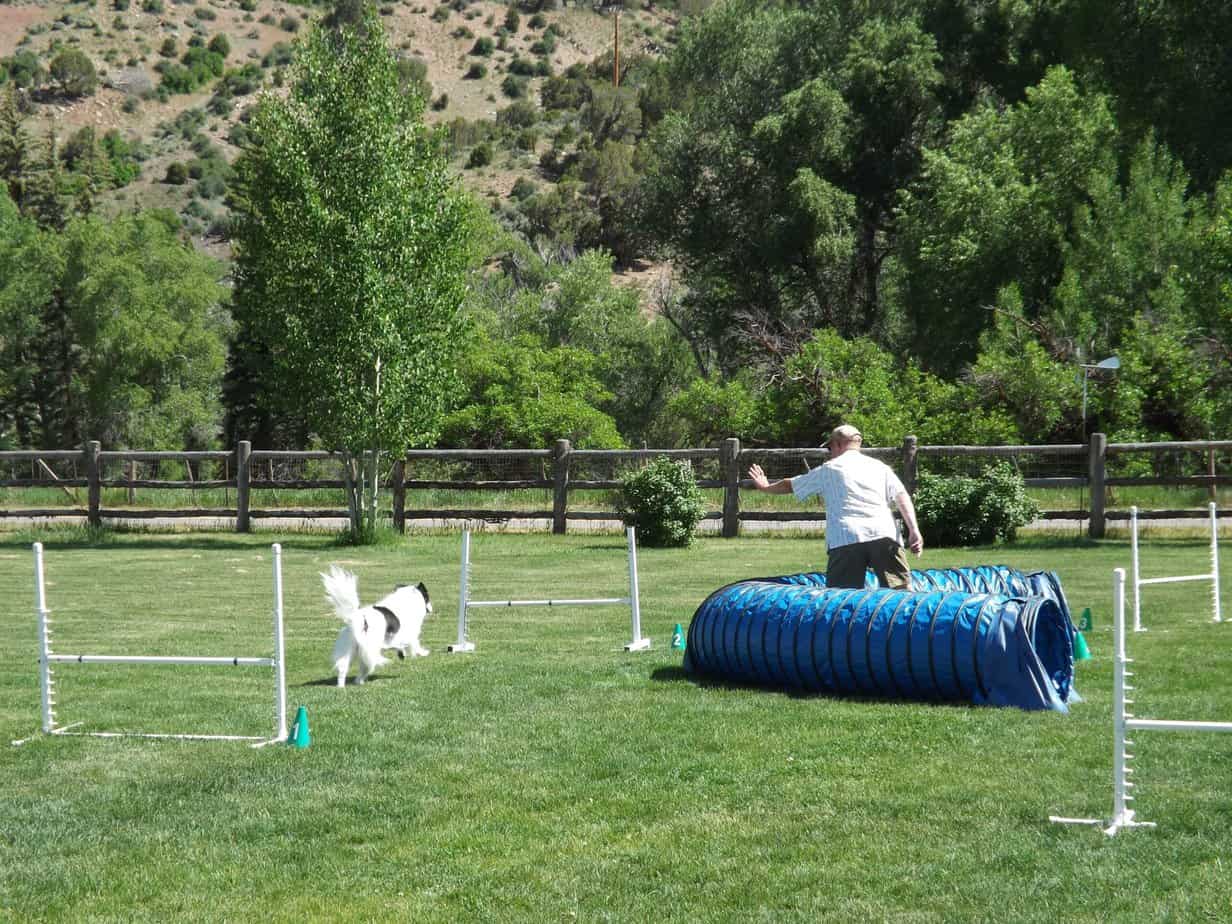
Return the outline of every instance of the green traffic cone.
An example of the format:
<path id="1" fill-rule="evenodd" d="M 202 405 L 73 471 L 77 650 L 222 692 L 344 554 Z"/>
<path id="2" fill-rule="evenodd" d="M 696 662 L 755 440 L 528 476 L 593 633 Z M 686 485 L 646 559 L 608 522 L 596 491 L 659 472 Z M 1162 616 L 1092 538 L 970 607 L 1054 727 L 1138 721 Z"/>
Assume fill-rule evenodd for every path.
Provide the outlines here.
<path id="1" fill-rule="evenodd" d="M 1078 628 L 1081 631 L 1090 631 L 1093 627 L 1091 609 L 1088 607 L 1084 609 Z"/>
<path id="2" fill-rule="evenodd" d="M 300 705 L 298 709 L 291 732 L 286 743 L 298 748 L 305 748 L 309 747 L 311 740 L 306 707 Z"/>
<path id="3" fill-rule="evenodd" d="M 1088 646 L 1081 631 L 1076 631 L 1074 639 L 1074 656 L 1076 661 L 1091 660 L 1091 655 Z"/>
<path id="4" fill-rule="evenodd" d="M 671 647 L 675 650 L 684 650 L 686 646 L 685 638 L 681 623 L 676 623 L 672 633 Z"/>

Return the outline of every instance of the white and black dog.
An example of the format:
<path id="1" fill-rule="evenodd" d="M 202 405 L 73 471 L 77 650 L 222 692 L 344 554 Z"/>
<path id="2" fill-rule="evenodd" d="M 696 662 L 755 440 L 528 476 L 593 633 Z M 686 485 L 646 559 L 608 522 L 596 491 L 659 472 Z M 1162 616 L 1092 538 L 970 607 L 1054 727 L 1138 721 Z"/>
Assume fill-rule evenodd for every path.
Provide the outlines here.
<path id="1" fill-rule="evenodd" d="M 383 649 L 397 650 L 399 658 L 405 658 L 408 650 L 415 656 L 427 656 L 430 652 L 419 643 L 423 621 L 432 610 L 427 589 L 422 582 L 414 586 L 401 584 L 390 594 L 370 606 L 360 607 L 356 575 L 332 564 L 329 573 L 321 573 L 326 596 L 344 625 L 335 643 L 332 656 L 338 687 L 344 687 L 352 656 L 358 657 L 359 667 L 356 683 L 361 684 L 379 667 L 388 663 L 382 654 Z"/>

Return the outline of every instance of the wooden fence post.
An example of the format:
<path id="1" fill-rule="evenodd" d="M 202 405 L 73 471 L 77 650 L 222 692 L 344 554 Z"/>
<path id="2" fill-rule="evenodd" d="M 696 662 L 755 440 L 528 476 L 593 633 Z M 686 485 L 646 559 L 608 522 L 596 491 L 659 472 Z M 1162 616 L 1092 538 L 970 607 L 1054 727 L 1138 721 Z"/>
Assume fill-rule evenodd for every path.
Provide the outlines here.
<path id="1" fill-rule="evenodd" d="M 101 445 L 99 441 L 92 440 L 87 442 L 84 452 L 84 457 L 88 486 L 88 522 L 90 526 L 101 526 Z"/>
<path id="2" fill-rule="evenodd" d="M 238 442 L 236 452 L 237 517 L 236 522 L 236 531 L 242 533 L 250 532 L 250 515 L 251 441 L 243 440 Z"/>
<path id="3" fill-rule="evenodd" d="M 727 438 L 720 444 L 720 462 L 724 484 L 724 494 L 722 516 L 722 536 L 726 538 L 736 537 L 739 533 L 740 519 L 740 456 L 741 446 L 739 438 Z"/>
<path id="4" fill-rule="evenodd" d="M 904 436 L 902 447 L 902 473 L 901 480 L 908 493 L 914 497 L 916 489 L 918 477 L 917 446 L 917 437 L 913 435 Z"/>
<path id="5" fill-rule="evenodd" d="M 392 485 L 392 515 L 394 528 L 400 533 L 406 533 L 405 503 L 406 499 L 405 477 L 406 459 L 405 453 L 401 458 L 394 462 L 391 475 Z"/>
<path id="6" fill-rule="evenodd" d="M 1106 528 L 1105 507 L 1106 467 L 1107 439 L 1105 434 L 1097 432 L 1090 434 L 1088 450 L 1088 487 L 1090 499 L 1089 538 L 1099 539 L 1104 537 Z"/>
<path id="7" fill-rule="evenodd" d="M 555 441 L 553 455 L 553 534 L 566 534 L 567 512 L 567 500 L 571 444 L 569 440 L 562 439 Z"/>

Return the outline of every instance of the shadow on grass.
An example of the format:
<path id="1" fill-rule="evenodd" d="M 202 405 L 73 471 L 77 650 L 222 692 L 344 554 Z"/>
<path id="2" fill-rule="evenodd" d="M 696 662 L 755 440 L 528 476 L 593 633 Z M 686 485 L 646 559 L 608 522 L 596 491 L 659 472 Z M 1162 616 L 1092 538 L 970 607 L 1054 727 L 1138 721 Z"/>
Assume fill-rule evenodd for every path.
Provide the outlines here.
<path id="1" fill-rule="evenodd" d="M 945 708 L 973 708 L 976 704 L 963 700 L 913 699 L 897 697 L 849 694 L 826 691 L 811 691 L 785 685 L 765 685 L 692 674 L 678 666 L 656 668 L 650 678 L 657 683 L 690 683 L 700 688 L 772 693 L 802 700 L 821 699 L 839 701 L 856 704 L 879 705 L 907 704 Z"/>
<path id="2" fill-rule="evenodd" d="M 306 681 L 296 684 L 289 684 L 288 688 L 337 687 L 337 676 L 330 676 L 321 679 Z M 357 684 L 353 677 L 348 677 L 346 686 L 347 688 L 368 686 L 377 683 L 383 683 L 395 679 L 393 676 L 369 675 L 364 684 Z"/>

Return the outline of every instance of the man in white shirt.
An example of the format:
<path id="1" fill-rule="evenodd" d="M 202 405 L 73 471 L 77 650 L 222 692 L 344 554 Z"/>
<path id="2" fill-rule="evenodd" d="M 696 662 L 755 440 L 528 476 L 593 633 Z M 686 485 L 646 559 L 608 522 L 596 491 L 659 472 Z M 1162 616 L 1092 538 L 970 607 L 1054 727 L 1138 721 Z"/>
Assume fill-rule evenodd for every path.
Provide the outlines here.
<path id="1" fill-rule="evenodd" d="M 882 462 L 861 453 L 862 436 L 856 427 L 845 424 L 834 428 L 829 440 L 830 460 L 802 475 L 770 482 L 759 465 L 752 465 L 748 474 L 756 489 L 775 494 L 793 493 L 800 500 L 821 493 L 826 507 L 827 583 L 830 587 L 861 588 L 865 586 L 865 570 L 871 567 L 883 587 L 910 589 L 910 572 L 890 505 L 896 505 L 907 528 L 907 544 L 918 557 L 922 552 L 923 543 L 911 497 L 893 470 Z"/>

